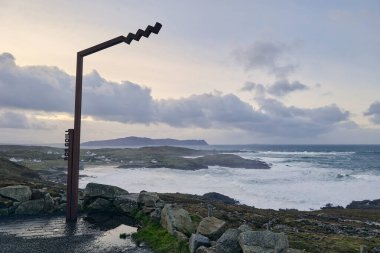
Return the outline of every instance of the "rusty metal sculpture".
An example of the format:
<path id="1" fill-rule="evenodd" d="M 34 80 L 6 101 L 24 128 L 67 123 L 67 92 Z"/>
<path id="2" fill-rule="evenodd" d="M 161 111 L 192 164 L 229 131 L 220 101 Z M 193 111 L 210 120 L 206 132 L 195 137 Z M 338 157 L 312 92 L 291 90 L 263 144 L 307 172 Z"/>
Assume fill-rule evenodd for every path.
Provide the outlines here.
<path id="1" fill-rule="evenodd" d="M 78 201 L 79 166 L 80 148 L 80 138 L 81 116 L 82 86 L 83 64 L 83 59 L 84 57 L 102 50 L 124 42 L 129 44 L 134 40 L 139 41 L 142 36 L 148 38 L 151 33 L 158 34 L 162 26 L 158 21 L 154 26 L 147 26 L 146 30 L 139 29 L 136 34 L 130 33 L 126 36 L 120 36 L 81 51 L 77 53 L 76 78 L 75 105 L 74 129 L 69 129 L 65 139 L 67 148 L 65 151 L 66 160 L 68 160 L 67 190 L 67 198 L 66 221 L 76 221 L 77 217 Z"/>

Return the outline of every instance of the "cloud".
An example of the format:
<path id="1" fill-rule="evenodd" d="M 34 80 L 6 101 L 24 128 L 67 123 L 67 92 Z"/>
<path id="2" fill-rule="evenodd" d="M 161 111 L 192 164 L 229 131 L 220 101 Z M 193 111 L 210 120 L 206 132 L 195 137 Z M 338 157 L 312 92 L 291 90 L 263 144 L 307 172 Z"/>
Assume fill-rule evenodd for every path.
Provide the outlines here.
<path id="1" fill-rule="evenodd" d="M 297 91 L 307 90 L 308 88 L 309 87 L 304 84 L 303 84 L 298 81 L 294 81 L 291 83 L 289 83 L 289 81 L 285 79 L 284 80 L 276 81 L 275 83 L 268 87 L 267 92 L 275 96 L 281 97 L 286 95 L 292 92 Z"/>
<path id="2" fill-rule="evenodd" d="M 242 48 L 235 50 L 234 55 L 239 62 L 244 65 L 246 70 L 255 70 L 259 69 L 267 71 L 279 78 L 283 78 L 287 76 L 295 70 L 296 65 L 288 62 L 285 58 L 286 54 L 290 49 L 289 45 L 267 41 L 258 41 L 245 48 Z"/>
<path id="3" fill-rule="evenodd" d="M 46 125 L 42 122 L 38 121 L 32 117 L 28 117 L 21 113 L 13 112 L 4 112 L 0 113 L 0 128 L 4 128 L 23 129 L 48 129 L 47 125 Z"/>
<path id="4" fill-rule="evenodd" d="M 164 124 L 179 128 L 189 128 L 194 127 L 214 129 L 236 129 L 257 134 L 294 137 L 316 136 L 330 131 L 340 124 L 349 122 L 349 113 L 334 105 L 327 106 L 311 109 L 288 107 L 275 99 L 269 99 L 264 96 L 257 96 L 256 101 L 259 107 L 255 108 L 235 95 L 218 92 L 194 95 L 188 97 L 175 99 L 154 99 L 149 88 L 126 81 L 119 83 L 108 81 L 101 77 L 98 72 L 94 71 L 84 77 L 83 88 L 83 114 L 90 116 L 98 120 L 113 121 L 125 123 Z M 14 57 L 9 54 L 1 54 L 0 59 L 0 106 L 9 109 L 36 111 L 73 113 L 74 95 L 74 78 L 58 68 L 45 66 L 21 67 L 16 65 Z M 280 97 L 296 90 L 306 89 L 303 84 L 297 82 L 279 81 L 265 88 L 262 84 L 248 83 L 241 89 L 259 92 L 267 92 Z M 6 114 L 2 116 L 3 126 L 24 128 L 33 126 L 29 118 L 14 114 Z"/>
<path id="5" fill-rule="evenodd" d="M 307 85 L 303 84 L 298 81 L 289 82 L 286 78 L 281 80 L 277 81 L 272 84 L 264 86 L 264 85 L 251 82 L 246 82 L 242 88 L 239 90 L 244 91 L 251 92 L 255 91 L 257 96 L 263 96 L 267 93 L 277 97 L 282 97 L 296 91 L 308 90 L 309 88 Z"/>
<path id="6" fill-rule="evenodd" d="M 372 122 L 376 124 L 380 124 L 380 102 L 378 101 L 376 101 L 372 103 L 368 109 L 364 114 L 365 116 L 369 116 L 371 121 Z"/>

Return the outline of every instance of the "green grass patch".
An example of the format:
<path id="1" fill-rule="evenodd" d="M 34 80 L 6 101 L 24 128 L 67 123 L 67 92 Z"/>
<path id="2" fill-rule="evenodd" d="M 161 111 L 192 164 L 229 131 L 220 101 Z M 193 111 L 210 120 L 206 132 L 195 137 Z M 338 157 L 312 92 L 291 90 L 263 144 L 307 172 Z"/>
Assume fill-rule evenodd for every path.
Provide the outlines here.
<path id="1" fill-rule="evenodd" d="M 175 237 L 167 232 L 161 225 L 156 222 L 152 221 L 149 217 L 139 212 L 134 215 L 137 220 L 142 223 L 142 228 L 137 231 L 136 233 L 132 234 L 132 238 L 138 243 L 144 242 L 153 250 L 158 253 L 189 253 L 189 247 L 188 242 L 180 241 Z"/>

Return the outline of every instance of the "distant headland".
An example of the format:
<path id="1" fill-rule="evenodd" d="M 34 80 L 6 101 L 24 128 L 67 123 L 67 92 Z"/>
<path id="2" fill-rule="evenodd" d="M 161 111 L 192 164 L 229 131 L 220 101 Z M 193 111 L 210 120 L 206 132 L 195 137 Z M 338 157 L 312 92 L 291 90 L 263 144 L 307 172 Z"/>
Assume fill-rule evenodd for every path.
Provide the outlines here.
<path id="1" fill-rule="evenodd" d="M 91 141 L 85 142 L 80 145 L 87 146 L 203 146 L 209 144 L 204 140 L 180 140 L 167 138 L 165 139 L 154 139 L 143 137 L 138 137 L 133 136 L 129 137 L 121 138 L 107 140 Z"/>

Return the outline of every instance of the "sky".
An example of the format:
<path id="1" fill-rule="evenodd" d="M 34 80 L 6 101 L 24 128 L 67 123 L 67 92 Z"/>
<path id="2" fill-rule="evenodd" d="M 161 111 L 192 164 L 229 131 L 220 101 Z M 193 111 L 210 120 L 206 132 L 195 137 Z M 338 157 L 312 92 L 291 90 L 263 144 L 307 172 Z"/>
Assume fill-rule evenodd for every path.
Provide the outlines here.
<path id="1" fill-rule="evenodd" d="M 380 14 L 380 2 L 340 0 L 322 1 L 290 0 L 278 1 L 229 1 L 221 0 L 170 1 L 68 0 L 64 1 L 48 0 L 0 0 L 0 143 L 15 144 L 38 144 L 63 143 L 65 130 L 73 127 L 76 52 L 121 35 L 126 35 L 159 22 L 163 25 L 160 32 L 129 44 L 120 44 L 84 58 L 84 69 L 81 141 L 99 140 L 132 136 L 156 138 L 203 139 L 212 144 L 380 144 Z"/>

